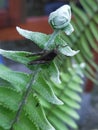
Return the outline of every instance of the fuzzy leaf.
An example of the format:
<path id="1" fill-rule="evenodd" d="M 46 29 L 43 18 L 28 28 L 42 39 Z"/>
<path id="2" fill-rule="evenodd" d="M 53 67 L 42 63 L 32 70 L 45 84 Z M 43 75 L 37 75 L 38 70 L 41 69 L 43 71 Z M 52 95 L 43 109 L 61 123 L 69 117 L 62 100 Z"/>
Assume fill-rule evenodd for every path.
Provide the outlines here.
<path id="1" fill-rule="evenodd" d="M 59 45 L 60 43 L 59 49 L 58 47 L 58 51 L 62 54 L 66 56 L 72 56 L 76 55 L 79 51 L 75 51 L 70 48 L 70 46 L 67 46 L 69 45 L 65 42 L 66 40 L 67 39 L 63 40 L 60 36 L 57 36 L 55 40 L 56 44 Z M 61 37 L 63 35 L 62 33 Z"/>
<path id="2" fill-rule="evenodd" d="M 59 52 L 64 55 L 69 56 L 73 56 L 77 54 L 78 52 L 79 54 L 79 50 L 77 51 L 72 50 L 69 46 L 64 46 L 66 47 L 59 47 Z"/>
<path id="3" fill-rule="evenodd" d="M 39 46 L 40 48 L 44 49 L 45 48 L 45 44 L 48 40 L 50 36 L 47 35 L 43 33 L 38 32 L 34 32 L 23 29 L 19 28 L 21 27 L 16 27 L 16 28 L 20 35 L 24 36 L 25 38 L 29 39 Z"/>
<path id="4" fill-rule="evenodd" d="M 31 54 L 32 54 L 32 53 L 24 51 L 9 51 L 1 49 L 0 50 L 0 54 L 7 58 L 8 58 L 14 61 L 19 62 L 23 64 L 26 64 L 32 60 L 35 60 L 33 59 L 37 58 L 37 56 L 29 57 L 27 56 Z"/>
<path id="5" fill-rule="evenodd" d="M 53 61 L 49 66 L 48 70 L 47 68 L 47 73 L 49 73 L 50 79 L 55 83 L 60 84 L 61 83 L 59 71 L 57 66 Z"/>

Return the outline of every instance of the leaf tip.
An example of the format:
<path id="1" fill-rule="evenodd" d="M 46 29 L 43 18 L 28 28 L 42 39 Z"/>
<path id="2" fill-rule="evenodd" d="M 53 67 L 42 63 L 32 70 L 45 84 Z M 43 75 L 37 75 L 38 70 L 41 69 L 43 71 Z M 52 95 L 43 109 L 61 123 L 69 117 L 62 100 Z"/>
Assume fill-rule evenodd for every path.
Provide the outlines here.
<path id="1" fill-rule="evenodd" d="M 22 29 L 20 27 L 16 26 L 16 28 L 17 32 L 21 34 Z"/>
<path id="2" fill-rule="evenodd" d="M 59 99 L 56 97 L 55 96 L 56 101 L 55 99 L 54 104 L 59 105 L 63 105 L 65 103 Z"/>
<path id="3" fill-rule="evenodd" d="M 16 27 L 17 32 L 20 28 L 21 27 L 16 26 Z"/>

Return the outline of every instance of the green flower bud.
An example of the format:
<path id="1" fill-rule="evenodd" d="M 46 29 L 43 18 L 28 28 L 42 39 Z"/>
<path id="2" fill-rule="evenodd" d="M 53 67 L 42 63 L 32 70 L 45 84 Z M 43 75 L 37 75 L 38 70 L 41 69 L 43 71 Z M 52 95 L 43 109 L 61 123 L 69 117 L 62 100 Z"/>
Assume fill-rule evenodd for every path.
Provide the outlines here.
<path id="1" fill-rule="evenodd" d="M 54 29 L 62 30 L 68 35 L 69 35 L 74 31 L 73 27 L 70 23 L 71 17 L 71 9 L 69 5 L 65 5 L 61 7 L 55 11 L 51 13 L 50 13 L 48 21 L 53 28 Z"/>

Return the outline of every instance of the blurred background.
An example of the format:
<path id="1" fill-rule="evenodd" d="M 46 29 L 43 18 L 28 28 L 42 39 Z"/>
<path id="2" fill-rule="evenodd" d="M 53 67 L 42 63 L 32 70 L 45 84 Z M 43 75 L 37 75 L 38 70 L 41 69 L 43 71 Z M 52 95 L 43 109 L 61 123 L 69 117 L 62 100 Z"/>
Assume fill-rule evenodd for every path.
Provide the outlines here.
<path id="1" fill-rule="evenodd" d="M 65 4 L 70 4 L 70 2 L 73 2 L 80 10 L 84 10 L 85 13 L 85 11 L 80 2 L 78 1 L 80 0 L 46 0 L 0 0 L 0 48 L 7 50 L 21 50 L 34 52 L 32 51 L 40 51 L 40 50 L 36 45 L 31 43 L 32 42 L 26 39 L 25 39 L 18 34 L 15 28 L 17 26 L 19 26 L 25 29 L 31 30 L 33 31 L 37 31 L 49 34 L 52 33 L 53 30 L 51 28 L 48 24 L 48 16 L 51 12 L 55 10 L 61 6 Z M 88 81 L 86 85 L 84 87 L 86 88 L 82 96 L 83 101 L 82 102 L 81 106 L 82 106 L 81 110 L 79 112 L 80 116 L 80 120 L 77 122 L 79 126 L 79 130 L 98 130 L 98 85 L 93 84 L 91 81 Z M 0 57 L 0 63 L 8 66 L 15 70 L 20 70 L 26 72 L 30 71 L 22 65 L 20 65 L 17 63 L 15 63 L 1 56 Z M 98 51 L 96 54 L 96 62 L 98 59 Z M 96 79 L 98 79 L 98 75 L 97 74 L 98 72 L 96 72 Z M 98 22 L 98 16 L 96 19 L 97 19 Z M 87 4 L 83 5 L 86 6 L 86 5 Z M 97 0 L 94 1 L 96 1 L 98 2 Z M 98 45 L 98 40 L 97 43 Z"/>

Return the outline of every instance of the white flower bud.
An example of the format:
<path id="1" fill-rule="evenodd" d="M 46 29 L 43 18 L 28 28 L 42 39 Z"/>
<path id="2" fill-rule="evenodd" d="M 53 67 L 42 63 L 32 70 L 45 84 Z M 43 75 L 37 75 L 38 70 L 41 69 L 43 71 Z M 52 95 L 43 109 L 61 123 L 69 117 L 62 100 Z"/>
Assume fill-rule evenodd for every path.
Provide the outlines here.
<path id="1" fill-rule="evenodd" d="M 53 28 L 54 29 L 59 29 L 65 31 L 66 34 L 69 35 L 74 31 L 74 30 L 71 24 L 70 25 L 71 15 L 71 9 L 69 5 L 65 5 L 61 7 L 55 11 L 51 13 L 50 13 L 48 21 L 51 25 Z"/>

